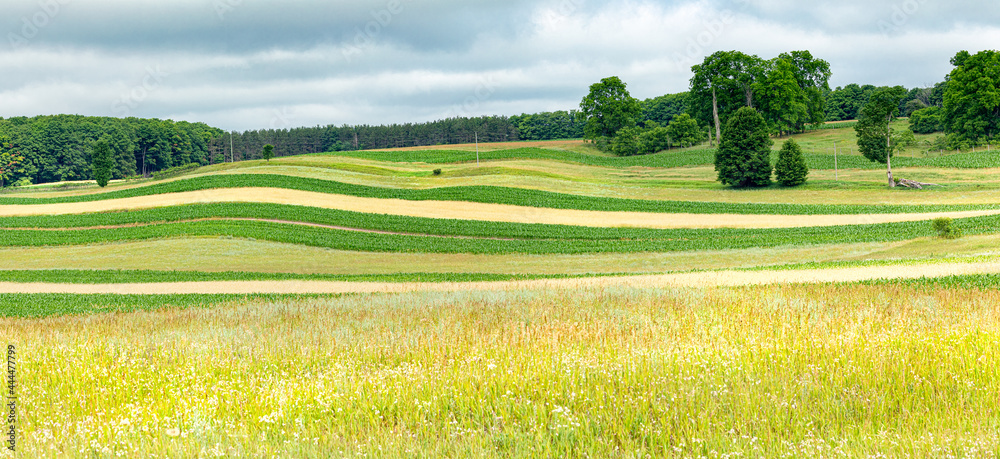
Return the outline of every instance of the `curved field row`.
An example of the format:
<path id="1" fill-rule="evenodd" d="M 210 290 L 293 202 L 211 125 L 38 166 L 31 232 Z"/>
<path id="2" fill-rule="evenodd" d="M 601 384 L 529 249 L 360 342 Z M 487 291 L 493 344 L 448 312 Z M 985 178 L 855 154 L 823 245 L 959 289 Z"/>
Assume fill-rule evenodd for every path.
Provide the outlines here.
<path id="1" fill-rule="evenodd" d="M 866 267 L 770 271 L 721 271 L 643 276 L 531 280 L 525 281 L 491 282 L 397 283 L 373 282 L 350 282 L 295 280 L 283 281 L 227 281 L 118 284 L 69 284 L 0 282 L 0 294 L 105 294 L 128 295 L 229 294 L 337 294 L 360 293 L 398 293 L 428 291 L 445 292 L 464 291 L 553 290 L 573 290 L 589 288 L 660 288 L 738 286 L 801 283 L 839 283 L 894 279 L 916 279 L 928 277 L 993 274 L 1000 273 L 1000 262 L 972 263 L 946 263 L 926 265 Z"/>
<path id="2" fill-rule="evenodd" d="M 1000 215 L 1000 210 L 989 210 L 888 214 L 834 215 L 764 215 L 625 212 L 541 208 L 457 201 L 412 201 L 397 199 L 383 199 L 331 194 L 280 188 L 236 188 L 181 192 L 79 203 L 62 203 L 0 206 L 0 217 L 44 215 L 58 215 L 144 209 L 199 203 L 221 203 L 225 202 L 262 203 L 304 206 L 364 213 L 430 218 L 533 224 L 564 225 L 590 227 L 619 227 L 660 229 L 741 228 L 788 228 L 841 226 L 923 221 L 940 217 L 965 218 Z"/>
<path id="3" fill-rule="evenodd" d="M 885 214 L 985 210 L 996 210 L 1000 208 L 992 199 L 989 204 L 971 205 L 894 205 L 776 204 L 676 201 L 617 198 L 569 194 L 500 186 L 463 186 L 417 189 L 357 185 L 341 182 L 282 175 L 258 174 L 222 175 L 205 176 L 95 194 L 41 198 L 21 197 L 0 197 L 0 206 L 16 206 L 83 203 L 189 192 L 206 192 L 218 189 L 247 189 L 248 194 L 253 189 L 282 189 L 367 198 L 392 199 L 415 202 L 426 201 L 455 201 L 485 204 L 499 204 L 525 207 L 576 210 L 658 213 L 784 215 L 812 215 Z"/>

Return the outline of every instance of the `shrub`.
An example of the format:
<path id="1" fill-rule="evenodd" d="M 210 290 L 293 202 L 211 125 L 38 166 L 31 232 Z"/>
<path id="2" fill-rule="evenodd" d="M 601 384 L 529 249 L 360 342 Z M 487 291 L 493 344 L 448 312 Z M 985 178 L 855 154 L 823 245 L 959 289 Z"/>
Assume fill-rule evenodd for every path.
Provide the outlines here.
<path id="1" fill-rule="evenodd" d="M 442 169 L 434 169 L 433 171 L 433 175 L 436 176 L 440 176 L 442 173 Z"/>
<path id="2" fill-rule="evenodd" d="M 783 145 L 779 153 L 779 158 L 775 168 L 776 179 L 781 185 L 789 187 L 797 186 L 805 183 L 809 171 L 801 150 L 797 143 L 793 139 L 789 139 Z"/>
<path id="3" fill-rule="evenodd" d="M 640 153 L 639 147 L 640 145 L 639 139 L 640 131 L 637 127 L 626 127 L 619 130 L 611 142 L 611 152 L 618 156 L 632 156 Z"/>
<path id="4" fill-rule="evenodd" d="M 943 218 L 938 218 L 932 221 L 932 224 L 939 237 L 946 239 L 956 239 L 961 237 L 962 233 L 961 229 L 956 226 L 951 218 L 941 217 Z"/>

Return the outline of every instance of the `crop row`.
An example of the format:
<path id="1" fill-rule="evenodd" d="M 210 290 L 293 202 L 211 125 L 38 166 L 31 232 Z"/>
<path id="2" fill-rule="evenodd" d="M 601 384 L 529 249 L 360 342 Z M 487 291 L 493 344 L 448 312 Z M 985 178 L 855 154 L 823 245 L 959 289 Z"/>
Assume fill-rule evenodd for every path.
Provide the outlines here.
<path id="1" fill-rule="evenodd" d="M 271 301 L 277 301 L 285 299 L 317 297 L 314 295 L 239 295 L 217 294 L 213 295 L 195 294 L 163 295 L 102 295 L 46 294 L 0 294 L 0 317 L 10 317 L 33 318 L 64 315 L 80 315 L 96 313 L 146 311 L 164 308 L 174 308 L 213 307 L 223 303 L 252 299 L 261 299 Z"/>
<path id="2" fill-rule="evenodd" d="M 624 157 L 609 157 L 583 154 L 574 152 L 536 148 L 515 149 L 481 152 L 479 156 L 480 161 L 523 159 L 563 161 L 588 165 L 613 168 L 645 167 L 656 168 L 672 168 L 713 165 L 715 150 L 688 150 L 677 152 L 668 151 L 654 154 Z M 441 164 L 454 164 L 476 162 L 476 152 L 441 150 L 425 150 L 421 151 L 358 151 L 322 153 L 318 155 L 344 156 L 386 162 Z M 937 157 L 924 158 L 918 157 L 899 157 L 892 159 L 895 167 L 927 167 L 972 169 L 1000 167 L 1000 156 L 981 152 L 966 152 Z M 845 169 L 879 169 L 885 166 L 870 161 L 858 154 L 839 154 L 835 165 L 833 154 L 805 152 L 804 156 L 810 169 L 826 170 L 838 167 Z M 777 161 L 778 151 L 772 153 L 772 163 Z"/>
<path id="3" fill-rule="evenodd" d="M 180 237 L 236 237 L 353 251 L 381 252 L 502 254 L 508 253 L 547 254 L 666 252 L 700 250 L 712 250 L 848 243 L 896 241 L 931 236 L 935 233 L 928 222 L 911 222 L 853 226 L 761 229 L 685 229 L 659 230 L 655 233 L 645 233 L 655 238 L 589 239 L 470 239 L 370 233 L 259 221 L 214 221 L 182 222 L 133 227 L 102 229 L 36 230 L 7 230 L 0 233 L 0 246 L 58 246 L 91 244 L 112 241 L 132 241 Z M 1000 215 L 957 220 L 957 224 L 968 234 L 996 233 L 1000 228 Z"/>
<path id="4" fill-rule="evenodd" d="M 263 174 L 205 176 L 104 193 L 53 198 L 0 197 L 0 204 L 12 205 L 85 202 L 224 188 L 268 187 L 364 197 L 416 201 L 457 201 L 512 205 L 530 207 L 587 210 L 638 212 L 719 214 L 723 213 L 742 214 L 782 214 L 786 215 L 906 213 L 990 209 L 999 207 L 995 205 L 938 205 L 928 206 L 908 205 L 815 205 L 662 201 L 584 196 L 497 186 L 467 186 L 426 189 L 401 189 L 376 187 L 308 178 Z"/>
<path id="5" fill-rule="evenodd" d="M 116 212 L 43 216 L 0 217 L 0 228 L 15 229 L 58 229 L 81 230 L 86 228 L 187 222 L 209 219 L 242 219 L 273 220 L 324 225 L 352 229 L 401 233 L 419 236 L 425 235 L 526 240 L 583 240 L 594 241 L 617 240 L 698 240 L 704 237 L 724 237 L 729 234 L 736 234 L 739 238 L 754 239 L 756 234 L 769 235 L 802 230 L 754 229 L 674 229 L 610 228 L 426 218 L 363 213 L 347 211 L 264 203 L 210 203 Z M 839 233 L 868 233 L 886 225 L 865 225 L 828 228 L 816 228 L 809 231 L 826 232 L 835 235 Z M 914 222 L 900 225 L 910 225 L 916 228 L 931 227 L 924 223 Z M 230 221 L 227 225 L 238 226 L 246 222 Z M 978 220 L 970 219 L 968 225 Z"/>
<path id="6" fill-rule="evenodd" d="M 9 270 L 0 272 L 0 277 L 4 282 L 23 283 L 98 284 L 139 283 L 243 281 L 271 281 L 296 280 L 354 282 L 484 282 L 566 278 L 575 276 L 559 275 L 522 275 L 482 273 L 404 273 L 382 274 L 306 274 L 284 273 L 246 272 L 155 271 L 143 270 Z"/>

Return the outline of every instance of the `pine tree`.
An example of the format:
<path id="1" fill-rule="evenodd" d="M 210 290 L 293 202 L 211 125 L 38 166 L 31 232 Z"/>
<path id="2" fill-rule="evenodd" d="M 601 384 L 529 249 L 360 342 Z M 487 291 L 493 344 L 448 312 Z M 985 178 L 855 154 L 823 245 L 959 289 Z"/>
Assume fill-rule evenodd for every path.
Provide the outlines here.
<path id="1" fill-rule="evenodd" d="M 779 158 L 775 168 L 775 172 L 776 180 L 782 185 L 788 187 L 793 187 L 805 183 L 809 171 L 801 150 L 797 143 L 793 139 L 789 139 L 783 145 L 779 153 Z"/>
<path id="2" fill-rule="evenodd" d="M 770 185 L 772 169 L 770 161 L 770 149 L 773 143 L 768 134 L 767 126 L 762 116 L 752 107 L 743 107 L 731 116 L 726 125 L 715 159 L 715 169 L 718 173 L 718 180 L 724 184 L 736 187 L 762 187 Z"/>

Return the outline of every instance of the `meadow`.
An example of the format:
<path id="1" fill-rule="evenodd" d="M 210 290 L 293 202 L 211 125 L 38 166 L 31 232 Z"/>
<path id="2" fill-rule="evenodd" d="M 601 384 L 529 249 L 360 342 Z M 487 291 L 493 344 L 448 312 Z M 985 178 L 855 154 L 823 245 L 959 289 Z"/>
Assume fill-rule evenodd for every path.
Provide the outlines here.
<path id="1" fill-rule="evenodd" d="M 0 192 L 0 331 L 17 352 L 17 451 L 0 456 L 33 457 L 995 457 L 1000 449 L 999 362 L 995 350 L 1000 343 L 1000 182 L 996 155 L 982 152 L 931 153 L 929 136 L 894 160 L 897 175 L 941 184 L 924 190 L 886 189 L 883 168 L 852 153 L 853 129 L 837 126 L 796 135 L 812 169 L 804 187 L 730 190 L 716 183 L 709 146 L 627 158 L 610 157 L 579 141 L 482 145 L 477 162 L 475 146 L 329 153 L 215 165 L 100 188 L 83 182 Z M 865 271 L 860 280 L 802 283 L 773 281 L 802 273 L 836 273 L 851 267 Z M 132 286 L 144 294 L 62 294 L 59 286 Z M 953 214 L 962 238 L 939 239 L 929 219 Z M 193 283 L 219 289 L 213 294 L 149 294 Z M 337 282 L 346 293 L 308 292 L 313 282 Z M 661 283 L 659 275 L 687 276 L 700 286 Z M 304 287 L 305 294 L 278 294 L 275 285 Z M 753 276 L 745 285 L 727 285 L 723 276 Z M 234 284 L 252 289 L 253 294 L 221 294 Z M 907 269 L 935 274 L 905 280 Z M 832 143 L 839 144 L 835 170 Z"/>

